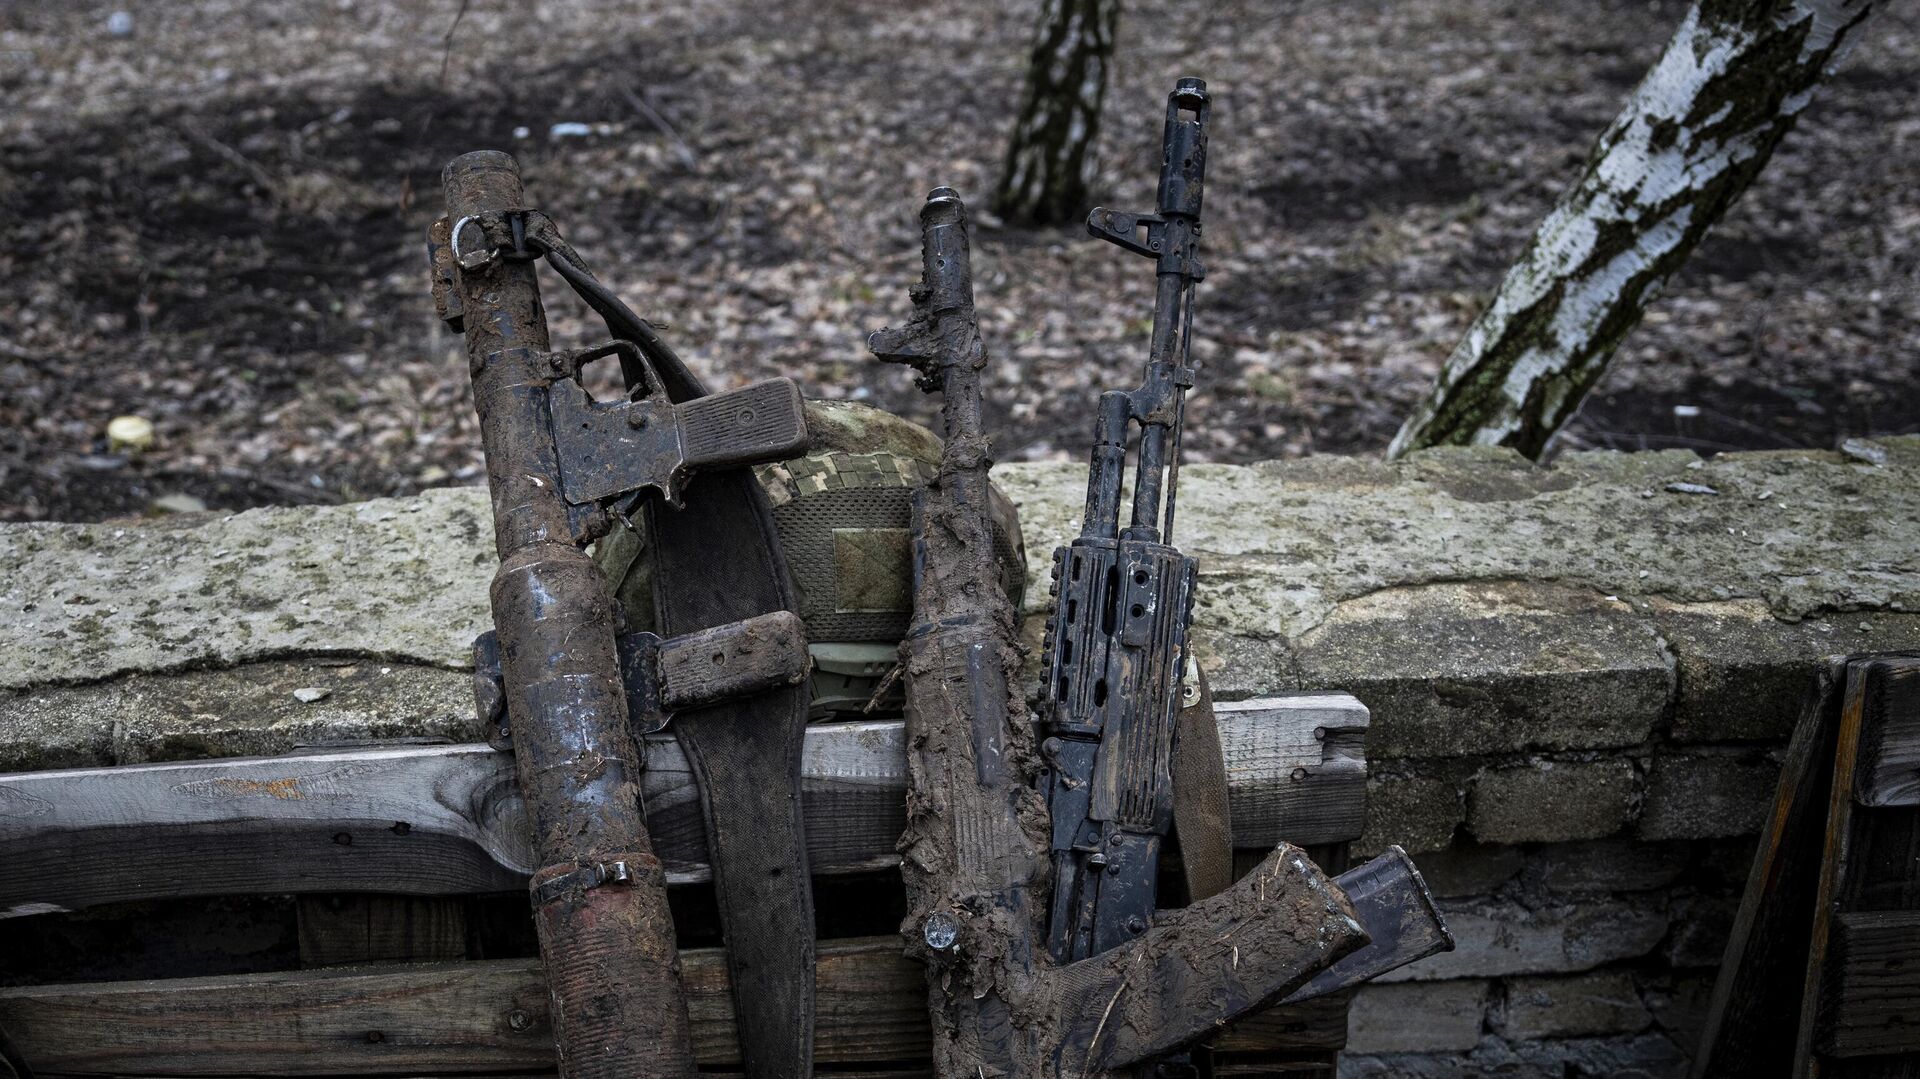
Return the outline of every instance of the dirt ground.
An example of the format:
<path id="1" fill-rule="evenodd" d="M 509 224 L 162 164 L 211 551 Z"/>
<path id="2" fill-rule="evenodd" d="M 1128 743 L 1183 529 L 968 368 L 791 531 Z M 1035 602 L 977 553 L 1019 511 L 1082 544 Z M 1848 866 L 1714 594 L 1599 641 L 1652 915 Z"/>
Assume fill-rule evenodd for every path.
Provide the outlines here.
<path id="1" fill-rule="evenodd" d="M 118 3 L 0 4 L 0 518 L 83 520 L 143 512 L 159 497 L 184 494 L 214 508 L 357 498 L 481 480 L 479 443 L 456 343 L 433 322 L 421 257 L 442 163 L 468 148 L 508 148 L 522 160 L 530 191 L 599 270 L 717 386 L 791 373 L 815 396 L 863 398 L 921 418 L 931 413 L 905 372 L 870 360 L 865 333 L 904 318 L 918 256 L 914 211 L 927 188 L 950 183 L 984 207 L 1014 108 L 1035 0 L 910 5 L 871 0 L 509 3 L 497 0 L 224 0 Z M 1209 277 L 1200 297 L 1189 459 L 1237 461 L 1311 452 L 1378 452 L 1681 16 L 1679 0 L 1242 1 L 1200 5 L 1144 0 L 1126 7 L 1102 142 L 1099 199 L 1124 208 L 1150 207 L 1163 96 L 1177 74 L 1203 75 L 1216 95 L 1207 228 Z M 1920 428 L 1920 11 L 1889 4 L 1772 163 L 1635 334 L 1562 447 L 1793 447 Z M 1081 456 L 1094 389 L 1132 384 L 1145 353 L 1149 266 L 1071 228 L 1012 230 L 981 214 L 975 252 L 1003 459 Z M 111 453 L 103 429 L 120 413 L 151 418 L 159 437 L 147 454 Z M 597 329 L 569 298 L 553 298 L 556 338 L 584 343 Z"/>

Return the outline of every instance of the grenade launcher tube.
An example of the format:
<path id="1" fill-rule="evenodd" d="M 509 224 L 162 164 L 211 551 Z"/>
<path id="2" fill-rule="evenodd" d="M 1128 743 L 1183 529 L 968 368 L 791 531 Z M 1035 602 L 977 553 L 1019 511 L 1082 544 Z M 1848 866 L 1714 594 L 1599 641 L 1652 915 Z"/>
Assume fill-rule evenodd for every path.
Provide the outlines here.
<path id="1" fill-rule="evenodd" d="M 681 1079 L 694 1075 L 686 1010 L 662 870 L 647 833 L 638 783 L 640 760 L 628 718 L 615 641 L 616 611 L 609 583 L 580 545 L 572 511 L 562 492 L 543 365 L 549 342 L 532 262 L 499 257 L 460 273 L 466 341 L 486 455 L 500 566 L 490 589 L 519 784 L 527 805 L 539 868 L 533 878 L 536 925 L 549 988 L 562 1079 Z M 520 208 L 524 199 L 516 164 L 506 154 L 479 151 L 454 160 L 443 176 L 451 223 L 481 213 Z M 619 864 L 622 879 L 608 884 L 581 869 Z"/>

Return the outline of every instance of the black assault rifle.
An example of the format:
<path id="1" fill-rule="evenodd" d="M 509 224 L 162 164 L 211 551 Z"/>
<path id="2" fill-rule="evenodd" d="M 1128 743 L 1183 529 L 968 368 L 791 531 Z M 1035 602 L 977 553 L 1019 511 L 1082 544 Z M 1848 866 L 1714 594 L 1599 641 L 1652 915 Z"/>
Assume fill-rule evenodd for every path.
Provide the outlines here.
<path id="1" fill-rule="evenodd" d="M 1058 963 L 1102 953 L 1140 934 L 1152 923 L 1161 845 L 1173 819 L 1172 752 L 1198 564 L 1171 545 L 1185 392 L 1194 379 L 1187 357 L 1195 285 L 1204 275 L 1198 258 L 1209 102 L 1203 81 L 1183 77 L 1168 98 L 1157 214 L 1130 214 L 1096 208 L 1088 222 L 1091 233 L 1156 260 L 1157 290 L 1149 359 L 1143 384 L 1137 390 L 1104 392 L 1099 401 L 1083 532 L 1072 544 L 1055 552 L 1053 572 L 1057 597 L 1044 646 L 1048 672 L 1042 699 L 1055 877 L 1048 948 Z M 1117 516 L 1131 424 L 1142 426 L 1130 524 L 1122 530 Z"/>
<path id="2" fill-rule="evenodd" d="M 1106 392 L 1099 399 L 1083 532 L 1054 556 L 1055 605 L 1047 627 L 1041 721 L 1054 876 L 1048 931 L 1048 950 L 1056 964 L 1082 960 L 1124 946 L 1168 919 L 1155 913 L 1161 847 L 1175 816 L 1174 744 L 1190 654 L 1190 628 L 1198 565 L 1172 545 L 1185 391 L 1194 383 L 1188 354 L 1195 284 L 1204 276 L 1198 255 L 1210 99 L 1201 79 L 1182 78 L 1168 99 L 1156 213 L 1137 215 L 1096 208 L 1088 222 L 1091 233 L 1155 260 L 1158 285 L 1146 377 L 1138 390 Z M 1291 1002 L 1333 992 L 1454 945 L 1410 859 L 1398 847 L 1336 878 L 1371 940 L 1284 999 Z M 1119 507 L 1130 428 L 1141 426 L 1130 523 L 1120 528 Z"/>

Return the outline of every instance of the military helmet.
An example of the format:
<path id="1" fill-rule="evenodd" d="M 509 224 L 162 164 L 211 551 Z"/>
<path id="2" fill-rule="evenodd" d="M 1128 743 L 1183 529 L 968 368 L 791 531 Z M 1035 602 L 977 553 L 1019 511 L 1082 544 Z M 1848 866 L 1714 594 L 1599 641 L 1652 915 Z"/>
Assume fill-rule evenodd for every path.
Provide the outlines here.
<path id="1" fill-rule="evenodd" d="M 929 429 L 872 407 L 843 401 L 807 401 L 805 411 L 813 448 L 806 456 L 754 469 L 769 497 L 776 529 L 796 588 L 814 662 L 813 719 L 862 714 L 894 664 L 911 615 L 912 587 L 909 517 L 912 494 L 934 476 L 943 444 Z M 637 517 L 602 540 L 595 555 L 612 578 L 631 627 L 653 626 L 650 565 L 641 520 Z M 1025 587 L 1026 565 L 1017 516 L 1011 501 L 995 488 L 991 492 L 995 552 L 1008 598 L 1017 608 Z"/>

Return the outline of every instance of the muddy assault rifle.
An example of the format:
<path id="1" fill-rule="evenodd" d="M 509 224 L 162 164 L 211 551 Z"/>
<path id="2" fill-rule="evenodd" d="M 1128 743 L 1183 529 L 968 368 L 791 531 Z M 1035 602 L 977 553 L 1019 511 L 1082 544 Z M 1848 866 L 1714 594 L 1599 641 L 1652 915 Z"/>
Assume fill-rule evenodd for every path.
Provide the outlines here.
<path id="1" fill-rule="evenodd" d="M 1037 786 L 1041 765 L 1019 686 L 1015 615 L 998 581 L 987 496 L 991 449 L 981 428 L 982 370 L 987 362 L 974 313 L 965 209 L 951 188 L 931 193 L 922 211 L 923 265 L 911 322 L 869 338 L 877 356 L 918 368 L 922 389 L 944 392 L 945 452 L 936 476 L 916 500 L 913 518 L 914 609 L 903 655 L 911 796 L 900 851 L 910 910 L 903 928 L 909 952 L 928 966 L 936 1073 L 949 1079 L 982 1076 L 1082 1076 L 1127 1066 L 1179 1046 L 1294 989 L 1368 939 L 1347 898 L 1299 849 L 1283 845 L 1229 891 L 1159 917 L 1155 924 L 1109 951 L 1070 963 L 1049 956 L 1046 899 L 1053 866 L 1047 806 Z"/>
<path id="2" fill-rule="evenodd" d="M 689 1078 L 695 1074 L 664 875 L 644 826 L 636 738 L 672 723 L 700 782 L 748 1075 L 802 1075 L 810 1073 L 812 918 L 795 791 L 807 647 L 759 488 L 744 465 L 796 456 L 807 446 L 800 394 L 789 379 L 709 395 L 654 331 L 597 282 L 544 214 L 523 208 L 518 167 L 505 153 L 479 152 L 457 158 L 444 173 L 448 213 L 429 233 L 435 299 L 442 318 L 465 335 L 501 561 L 490 592 L 496 631 L 476 643 L 477 704 L 513 753 L 538 860 L 529 886 L 550 994 L 560 1074 L 567 1079 Z M 583 549 L 638 504 L 648 512 L 656 558 L 658 627 L 678 637 L 626 632 L 608 580 Z M 534 273 L 542 257 L 607 321 L 613 341 L 587 349 L 551 350 Z M 630 390 L 621 401 L 595 401 L 580 382 L 584 364 L 617 356 Z"/>

